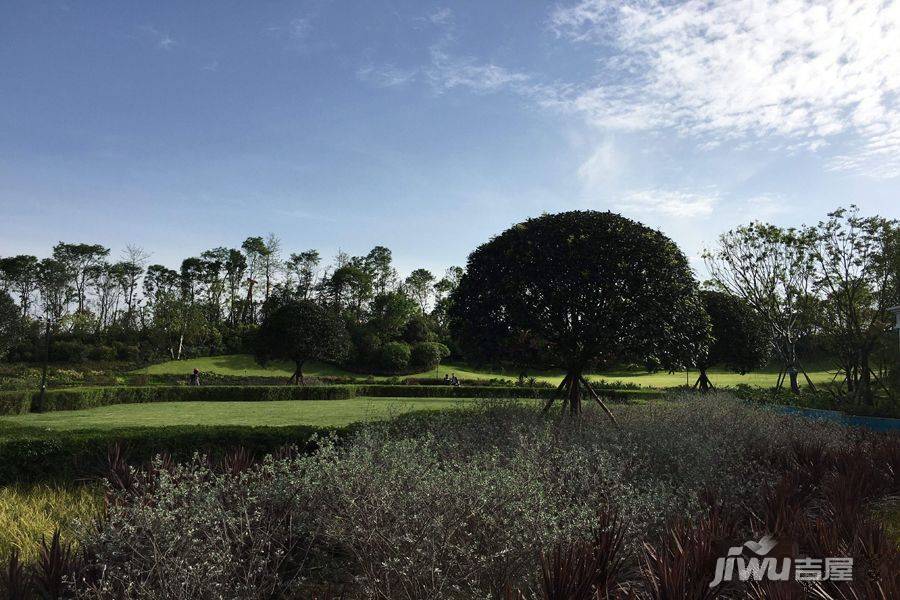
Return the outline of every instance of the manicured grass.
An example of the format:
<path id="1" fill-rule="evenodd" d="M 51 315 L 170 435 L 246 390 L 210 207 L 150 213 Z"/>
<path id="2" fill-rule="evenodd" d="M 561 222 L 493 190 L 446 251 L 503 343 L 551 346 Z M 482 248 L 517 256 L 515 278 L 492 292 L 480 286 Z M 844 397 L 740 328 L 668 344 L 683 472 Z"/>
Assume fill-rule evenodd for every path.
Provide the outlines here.
<path id="1" fill-rule="evenodd" d="M 283 362 L 275 362 L 263 369 L 250 355 L 227 355 L 165 362 L 141 369 L 138 373 L 165 375 L 177 374 L 187 376 L 195 367 L 202 372 L 214 373 L 222 375 L 255 377 L 266 376 L 287 378 L 294 372 L 291 364 Z M 696 372 L 656 373 L 620 370 L 590 375 L 591 380 L 599 380 L 657 388 L 675 387 L 688 383 L 693 384 L 697 376 Z M 778 377 L 777 369 L 743 375 L 713 369 L 710 373 L 710 378 L 716 386 L 722 387 L 742 384 L 761 387 L 771 387 L 775 385 Z M 446 364 L 432 370 L 418 374 L 418 376 L 443 378 L 445 374 L 455 374 L 461 379 L 516 378 L 517 373 L 474 369 L 462 364 Z M 363 377 L 323 363 L 310 363 L 304 367 L 304 374 L 310 376 L 330 376 Z M 562 380 L 562 372 L 534 372 L 535 379 L 557 384 Z M 817 384 L 830 382 L 834 374 L 822 368 L 809 373 L 812 380 Z M 380 381 L 388 377 L 374 377 Z"/>
<path id="2" fill-rule="evenodd" d="M 75 521 L 80 518 L 87 524 L 91 518 L 99 513 L 103 505 L 102 492 L 99 486 L 63 486 L 38 484 L 0 487 L 0 560 L 5 561 L 12 550 L 18 550 L 22 558 L 30 561 L 36 558 L 42 536 L 49 542 L 56 528 L 60 529 L 63 541 L 69 540 Z"/>
<path id="3" fill-rule="evenodd" d="M 464 399 L 357 398 L 350 400 L 235 402 L 166 402 L 142 404 L 122 404 L 82 410 L 38 413 L 0 418 L 0 429 L 26 427 L 58 431 L 87 430 L 110 430 L 135 427 L 160 427 L 180 425 L 241 426 L 282 426 L 305 425 L 327 427 L 337 427 L 359 422 L 385 419 L 408 412 L 470 406 L 472 401 Z"/>

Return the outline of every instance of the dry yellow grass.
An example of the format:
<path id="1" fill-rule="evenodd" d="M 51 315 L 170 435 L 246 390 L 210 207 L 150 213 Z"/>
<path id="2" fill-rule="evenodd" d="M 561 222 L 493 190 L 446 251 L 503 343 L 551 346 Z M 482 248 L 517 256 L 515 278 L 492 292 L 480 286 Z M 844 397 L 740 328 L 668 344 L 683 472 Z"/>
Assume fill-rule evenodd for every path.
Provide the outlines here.
<path id="1" fill-rule="evenodd" d="M 23 559 L 29 560 L 36 557 L 42 535 L 49 539 L 56 528 L 60 529 L 64 541 L 70 541 L 76 520 L 88 521 L 101 510 L 103 503 L 101 489 L 93 486 L 63 486 L 42 484 L 38 485 L 17 485 L 0 488 L 0 560 L 4 561 L 12 550 L 18 550 Z"/>

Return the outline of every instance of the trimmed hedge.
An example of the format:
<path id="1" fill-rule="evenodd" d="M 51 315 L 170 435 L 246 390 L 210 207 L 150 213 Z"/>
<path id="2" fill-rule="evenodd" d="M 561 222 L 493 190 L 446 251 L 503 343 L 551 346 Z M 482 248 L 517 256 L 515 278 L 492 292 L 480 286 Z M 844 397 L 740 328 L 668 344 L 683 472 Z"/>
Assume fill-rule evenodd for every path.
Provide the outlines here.
<path id="1" fill-rule="evenodd" d="M 5 392 L 0 392 L 0 415 L 15 415 L 26 414 L 31 410 L 32 398 L 32 392 L 28 391 L 13 391 Z"/>
<path id="2" fill-rule="evenodd" d="M 391 385 L 368 384 L 355 386 L 357 396 L 368 397 L 437 398 L 548 398 L 554 391 L 553 389 L 505 387 L 495 386 L 460 386 L 438 385 Z"/>
<path id="3" fill-rule="evenodd" d="M 38 392 L 18 392 L 10 394 L 10 409 L 2 414 L 23 414 L 29 411 L 22 407 L 29 403 L 31 412 L 44 412 L 84 409 L 117 404 L 161 402 L 206 401 L 252 402 L 258 401 L 325 400 L 340 400 L 358 397 L 449 398 L 521 398 L 548 399 L 555 393 L 555 389 L 547 388 L 486 386 L 412 385 L 391 385 L 365 384 L 359 385 L 292 386 L 195 386 L 90 387 L 47 390 L 42 402 Z M 660 397 L 660 392 L 645 390 L 614 390 L 602 389 L 597 392 L 604 398 L 623 401 L 640 397 L 646 399 Z M 0 413 L 5 404 L 0 399 Z"/>
<path id="4" fill-rule="evenodd" d="M 115 444 L 122 444 L 128 461 L 133 464 L 143 463 L 162 453 L 167 453 L 177 460 L 189 460 L 197 451 L 218 458 L 229 450 L 240 447 L 257 457 L 293 444 L 308 453 L 315 447 L 313 436 L 335 432 L 339 434 L 349 429 L 330 429 L 305 426 L 270 427 L 175 426 L 159 428 L 134 428 L 106 431 L 48 432 L 32 428 L 3 431 L 0 437 L 0 485 L 15 483 L 102 477 L 106 470 L 109 449 Z"/>
<path id="5" fill-rule="evenodd" d="M 47 390 L 42 403 L 38 392 L 32 395 L 31 411 L 36 412 L 45 412 L 83 409 L 117 404 L 134 403 L 195 401 L 241 401 L 316 400 L 329 400 L 350 399 L 356 396 L 354 386 L 163 386 L 72 388 Z"/>

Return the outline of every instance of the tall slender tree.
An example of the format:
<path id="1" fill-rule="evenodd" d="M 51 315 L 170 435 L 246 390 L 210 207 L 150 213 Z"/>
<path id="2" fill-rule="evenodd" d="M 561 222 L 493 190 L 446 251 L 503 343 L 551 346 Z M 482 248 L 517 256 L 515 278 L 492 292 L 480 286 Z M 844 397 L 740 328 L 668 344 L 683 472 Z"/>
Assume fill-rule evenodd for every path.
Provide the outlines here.
<path id="1" fill-rule="evenodd" d="M 872 356 L 893 323 L 887 309 L 900 303 L 900 299 L 893 284 L 894 240 L 897 236 L 898 222 L 879 217 L 862 217 L 857 206 L 852 206 L 848 209 L 839 209 L 829 214 L 828 219 L 819 223 L 809 234 L 814 241 L 813 252 L 818 268 L 816 285 L 821 301 L 822 317 L 819 321 L 832 350 L 839 360 L 848 393 L 860 402 L 871 403 L 874 398 Z"/>
<path id="2" fill-rule="evenodd" d="M 740 297 L 751 306 L 772 331 L 773 349 L 783 364 L 777 387 L 781 386 L 787 375 L 793 393 L 800 393 L 798 374 L 803 373 L 810 388 L 816 389 L 801 363 L 798 351 L 799 342 L 811 333 L 814 323 L 813 319 L 815 267 L 812 245 L 813 239 L 808 232 L 782 228 L 762 223 L 754 223 L 721 234 L 716 249 L 704 251 L 704 258 L 714 283 L 719 289 Z"/>

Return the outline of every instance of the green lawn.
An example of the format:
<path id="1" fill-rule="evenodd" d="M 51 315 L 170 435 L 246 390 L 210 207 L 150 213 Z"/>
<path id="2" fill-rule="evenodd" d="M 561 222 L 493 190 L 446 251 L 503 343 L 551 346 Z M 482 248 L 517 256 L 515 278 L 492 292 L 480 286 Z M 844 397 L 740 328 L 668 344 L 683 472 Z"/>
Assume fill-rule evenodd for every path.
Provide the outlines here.
<path id="1" fill-rule="evenodd" d="M 160 427 L 176 425 L 241 426 L 343 426 L 351 423 L 384 419 L 408 412 L 470 406 L 472 401 L 463 399 L 358 398 L 350 400 L 238 402 L 181 402 L 114 405 L 83 410 L 36 413 L 18 416 L 0 417 L 0 427 L 33 427 L 55 431 L 78 430 L 110 430 L 134 427 Z"/>
<path id="2" fill-rule="evenodd" d="M 175 374 L 187 376 L 194 368 L 204 372 L 235 376 L 254 376 L 289 377 L 293 371 L 293 366 L 285 362 L 275 362 L 264 368 L 257 364 L 251 355 L 227 355 L 165 362 L 141 369 L 136 373 L 157 374 Z M 692 385 L 696 379 L 696 372 L 648 373 L 641 371 L 612 371 L 590 375 L 591 379 L 622 383 L 632 383 L 647 387 L 661 388 L 682 385 L 689 381 Z M 714 384 L 721 387 L 744 384 L 762 387 L 773 387 L 777 380 L 777 369 L 743 375 L 713 369 L 709 375 Z M 448 364 L 418 375 L 441 378 L 446 374 L 455 374 L 461 379 L 486 379 L 497 377 L 514 379 L 517 374 L 474 369 L 460 364 Z M 332 376 L 363 377 L 324 363 L 310 363 L 303 368 L 306 376 Z M 557 384 L 562 380 L 562 372 L 534 372 L 534 376 L 539 380 Z M 834 374 L 826 370 L 810 371 L 810 377 L 816 383 L 828 383 Z"/>

